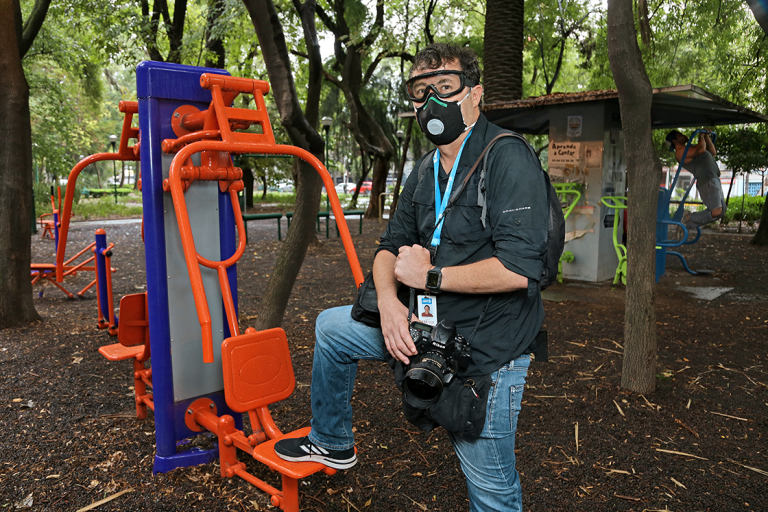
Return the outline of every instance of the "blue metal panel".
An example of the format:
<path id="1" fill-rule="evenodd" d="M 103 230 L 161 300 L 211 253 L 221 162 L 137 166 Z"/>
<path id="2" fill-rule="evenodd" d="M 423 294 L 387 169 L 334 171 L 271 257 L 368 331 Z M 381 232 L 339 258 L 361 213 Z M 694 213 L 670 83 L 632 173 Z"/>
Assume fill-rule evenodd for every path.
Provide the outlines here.
<path id="1" fill-rule="evenodd" d="M 211 73 L 225 75 L 230 75 L 225 71 L 220 69 L 188 66 L 154 61 L 144 61 L 138 65 L 136 70 L 137 78 L 137 95 L 138 99 L 147 98 L 170 100 L 177 100 L 187 102 L 203 102 L 210 103 L 211 95 L 209 91 L 200 87 L 200 76 L 204 73 Z"/>
<path id="2" fill-rule="evenodd" d="M 155 472 L 163 472 L 180 467 L 210 462 L 217 458 L 217 451 L 190 450 L 177 453 L 178 441 L 197 434 L 186 429 L 183 418 L 188 406 L 194 399 L 174 403 L 173 378 L 169 317 L 169 307 L 163 201 L 163 154 L 161 148 L 162 139 L 175 138 L 170 126 L 170 113 L 181 104 L 200 103 L 199 107 L 206 108 L 211 99 L 210 91 L 200 88 L 199 82 L 201 73 L 229 74 L 221 70 L 202 68 L 155 62 L 142 62 L 137 68 L 137 88 L 139 100 L 139 119 L 141 135 L 142 192 L 144 209 L 144 233 L 150 334 L 151 340 L 156 440 Z M 220 221 L 228 226 L 222 232 L 222 254 L 231 255 L 234 251 L 233 217 L 227 197 L 223 199 L 227 209 L 219 207 L 219 211 L 230 212 L 220 216 Z M 242 415 L 234 413 L 227 408 L 221 392 L 207 396 L 217 403 L 219 414 L 233 414 L 238 428 L 242 428 Z M 236 272 L 233 268 L 229 273 L 231 283 L 236 281 Z M 236 285 L 232 290 L 236 298 Z"/>

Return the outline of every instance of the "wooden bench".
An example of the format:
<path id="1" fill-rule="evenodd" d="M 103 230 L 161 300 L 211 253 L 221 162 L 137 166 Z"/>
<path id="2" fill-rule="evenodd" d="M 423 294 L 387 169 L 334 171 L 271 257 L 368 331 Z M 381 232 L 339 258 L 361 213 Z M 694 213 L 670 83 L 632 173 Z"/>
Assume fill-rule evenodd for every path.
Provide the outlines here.
<path id="1" fill-rule="evenodd" d="M 246 236 L 246 242 L 248 238 L 247 221 L 252 220 L 277 219 L 277 224 L 278 240 L 281 241 L 281 219 L 283 215 L 282 213 L 264 213 L 260 214 L 243 214 L 242 217 L 243 218 Z M 289 222 L 290 225 L 290 219 Z"/>

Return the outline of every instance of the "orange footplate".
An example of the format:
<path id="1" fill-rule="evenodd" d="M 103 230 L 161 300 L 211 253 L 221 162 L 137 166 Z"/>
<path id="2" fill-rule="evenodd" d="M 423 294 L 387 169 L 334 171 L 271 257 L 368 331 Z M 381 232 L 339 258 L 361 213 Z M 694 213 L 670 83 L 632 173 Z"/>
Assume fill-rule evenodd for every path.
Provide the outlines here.
<path id="1" fill-rule="evenodd" d="M 270 440 L 259 445 L 254 448 L 252 454 L 255 459 L 284 475 L 288 476 L 295 479 L 300 479 L 320 471 L 328 469 L 325 465 L 314 462 L 293 462 L 284 460 L 277 455 L 274 449 L 274 444 L 282 439 L 297 438 L 307 436 L 312 427 L 306 427 L 286 434 L 283 438 Z"/>

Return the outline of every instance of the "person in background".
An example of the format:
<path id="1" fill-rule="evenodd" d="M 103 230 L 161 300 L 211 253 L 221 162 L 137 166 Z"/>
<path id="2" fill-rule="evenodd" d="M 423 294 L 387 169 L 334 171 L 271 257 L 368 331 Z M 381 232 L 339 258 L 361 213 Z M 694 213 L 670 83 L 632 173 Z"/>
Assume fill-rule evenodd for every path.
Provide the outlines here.
<path id="1" fill-rule="evenodd" d="M 720 181 L 720 170 L 715 160 L 716 152 L 715 147 L 707 133 L 701 133 L 697 144 L 690 147 L 682 163 L 683 155 L 689 139 L 677 130 L 672 130 L 666 136 L 667 147 L 674 152 L 677 161 L 695 177 L 698 193 L 707 209 L 692 213 L 686 209 L 682 221 L 690 233 L 700 227 L 725 217 L 726 207 Z"/>

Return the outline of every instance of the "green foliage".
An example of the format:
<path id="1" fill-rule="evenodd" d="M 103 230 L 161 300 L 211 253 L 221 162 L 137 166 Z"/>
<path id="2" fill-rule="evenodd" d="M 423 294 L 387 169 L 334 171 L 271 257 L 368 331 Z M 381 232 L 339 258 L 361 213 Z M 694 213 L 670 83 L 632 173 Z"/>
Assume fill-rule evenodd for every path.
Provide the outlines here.
<path id="1" fill-rule="evenodd" d="M 726 212 L 725 218 L 727 222 L 739 221 L 739 220 L 751 223 L 760 220 L 761 216 L 766 200 L 765 196 L 747 196 L 742 197 L 732 197 L 729 202 L 729 206 Z M 742 216 L 742 198 L 744 201 L 744 211 Z"/>
<path id="2" fill-rule="evenodd" d="M 731 127 L 723 127 L 719 129 L 716 143 L 718 154 L 718 158 L 723 160 L 727 165 L 729 169 L 735 172 L 749 172 L 768 167 L 768 135 L 764 124 L 755 126 Z"/>
<path id="3" fill-rule="evenodd" d="M 51 212 L 51 183 L 33 183 L 34 198 L 38 215 L 38 217 L 40 213 Z M 75 186 L 73 198 L 73 205 L 77 205 L 79 203 L 82 196 L 83 186 L 79 184 Z M 61 185 L 61 197 L 63 202 L 66 195 L 66 191 L 67 185 Z M 54 187 L 54 196 L 57 207 L 58 207 L 58 190 Z"/>
<path id="4" fill-rule="evenodd" d="M 82 201 L 74 211 L 75 217 L 80 220 L 102 219 L 132 217 L 136 218 L 142 215 L 143 209 L 141 206 L 131 205 L 126 205 L 123 197 L 121 202 L 115 204 L 113 196 L 104 196 L 97 199 Z"/>

